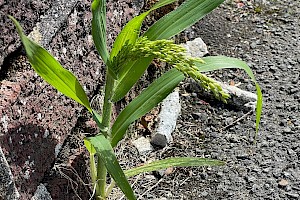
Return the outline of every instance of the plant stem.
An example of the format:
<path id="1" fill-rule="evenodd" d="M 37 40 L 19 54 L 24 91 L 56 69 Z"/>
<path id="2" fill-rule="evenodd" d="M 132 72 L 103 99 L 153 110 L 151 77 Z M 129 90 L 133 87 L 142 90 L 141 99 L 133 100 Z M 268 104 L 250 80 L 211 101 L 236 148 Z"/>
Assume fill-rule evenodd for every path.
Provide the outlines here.
<path id="1" fill-rule="evenodd" d="M 90 171 L 92 182 L 92 183 L 93 189 L 97 183 L 97 173 L 96 169 L 95 156 L 94 154 L 90 154 Z"/>
<path id="2" fill-rule="evenodd" d="M 106 186 L 106 179 L 107 171 L 105 166 L 100 157 L 101 156 L 98 156 L 97 169 L 97 180 L 96 195 L 97 196 L 96 199 L 103 200 L 107 199 L 106 198 L 106 190 L 105 192 Z"/>
<path id="3" fill-rule="evenodd" d="M 113 102 L 112 104 L 111 98 L 113 94 L 114 90 L 115 81 L 111 75 L 107 72 L 106 78 L 105 93 L 104 101 L 103 106 L 103 113 L 102 122 L 103 126 L 108 128 L 108 132 L 106 134 L 109 138 L 110 136 L 110 126 L 112 110 Z"/>
<path id="4" fill-rule="evenodd" d="M 113 178 L 110 184 L 111 185 L 108 185 L 106 192 L 106 196 L 110 196 L 108 195 L 112 192 L 112 188 L 113 189 L 115 185 L 115 180 L 114 182 Z"/>
<path id="5" fill-rule="evenodd" d="M 103 106 L 103 110 L 102 125 L 107 128 L 107 132 L 101 133 L 104 135 L 110 137 L 110 126 L 112 110 L 113 102 L 112 104 L 111 98 L 113 94 L 115 81 L 108 71 L 107 70 L 105 89 L 105 94 Z M 100 157 L 101 156 L 98 156 L 97 169 L 97 184 L 96 191 L 97 199 L 103 200 L 106 199 L 106 190 L 105 192 L 106 186 L 106 180 L 107 170 L 104 163 L 103 162 Z"/>

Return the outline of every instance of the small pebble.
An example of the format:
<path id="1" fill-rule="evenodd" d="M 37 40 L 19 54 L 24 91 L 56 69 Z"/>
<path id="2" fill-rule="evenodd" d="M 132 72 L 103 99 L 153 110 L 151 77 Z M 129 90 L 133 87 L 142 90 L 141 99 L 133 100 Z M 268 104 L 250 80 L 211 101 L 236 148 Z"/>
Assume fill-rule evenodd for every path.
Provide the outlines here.
<path id="1" fill-rule="evenodd" d="M 288 185 L 289 184 L 287 180 L 283 179 L 281 179 L 278 183 L 278 184 L 280 187 L 284 187 Z"/>

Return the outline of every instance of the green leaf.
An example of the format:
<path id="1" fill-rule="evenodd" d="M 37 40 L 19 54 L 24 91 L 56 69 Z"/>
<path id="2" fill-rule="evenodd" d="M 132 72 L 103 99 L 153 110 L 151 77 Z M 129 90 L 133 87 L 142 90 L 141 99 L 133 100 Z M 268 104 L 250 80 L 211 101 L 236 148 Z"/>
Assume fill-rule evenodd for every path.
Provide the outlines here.
<path id="1" fill-rule="evenodd" d="M 188 0 L 178 7 L 178 8 L 156 22 L 144 35 L 148 37 L 148 39 L 154 40 L 163 39 L 167 39 L 189 27 L 195 23 L 223 2 L 225 0 Z M 123 98 L 132 87 L 144 73 L 147 68 L 151 62 L 153 58 L 144 58 L 133 62 L 127 63 L 120 71 L 120 75 L 115 86 L 115 93 L 113 99 L 114 103 L 115 102 Z"/>
<path id="2" fill-rule="evenodd" d="M 172 3 L 177 1 L 179 0 L 161 0 L 158 2 L 150 9 L 151 11 L 159 8 Z"/>
<path id="3" fill-rule="evenodd" d="M 47 51 L 42 47 L 28 38 L 23 32 L 21 26 L 12 16 L 8 16 L 14 23 L 17 29 L 18 33 L 25 48 L 27 56 L 31 65 L 36 72 L 46 81 L 55 88 L 63 94 L 71 98 L 84 106 L 91 112 L 92 112 L 88 99 L 85 92 L 79 82 L 73 74 L 69 71 L 63 68 L 57 60 Z"/>
<path id="4" fill-rule="evenodd" d="M 151 11 L 149 11 L 142 13 L 142 14 L 135 17 L 128 22 L 119 34 L 116 39 L 113 45 L 113 47 L 110 54 L 110 60 L 112 61 L 115 56 L 117 56 L 117 55 L 122 48 L 125 43 L 130 44 L 134 44 L 139 35 L 141 26 L 143 21 L 145 18 L 150 12 Z"/>
<path id="5" fill-rule="evenodd" d="M 150 27 L 144 35 L 148 37 L 149 40 L 165 39 L 169 38 L 179 33 L 194 24 L 222 3 L 224 0 L 187 0 L 175 10 L 168 14 L 163 17 Z"/>
<path id="6" fill-rule="evenodd" d="M 91 145 L 90 141 L 85 138 L 84 139 L 84 144 L 88 151 L 89 151 L 90 157 L 90 173 L 93 185 L 96 184 L 97 180 L 97 172 L 96 168 L 95 157 L 96 151 L 92 144 Z"/>
<path id="7" fill-rule="evenodd" d="M 225 162 L 211 159 L 201 158 L 185 157 L 181 157 L 183 158 L 169 158 L 152 162 L 148 164 L 131 169 L 125 171 L 125 176 L 130 177 L 137 175 L 141 173 L 149 172 L 158 170 L 165 169 L 172 166 L 175 167 L 183 167 L 202 166 L 220 166 L 225 164 Z"/>
<path id="8" fill-rule="evenodd" d="M 121 113 L 120 113 L 112 127 L 112 136 L 111 143 L 113 147 L 117 145 L 117 143 L 121 140 L 127 129 L 130 124 L 134 121 L 142 116 L 148 112 L 165 98 L 168 94 L 172 92 L 175 87 L 184 79 L 184 75 L 175 69 L 171 69 L 155 81 L 137 97 L 125 107 Z"/>
<path id="9" fill-rule="evenodd" d="M 115 155 L 108 139 L 106 139 L 104 135 L 96 135 L 98 136 L 86 138 L 93 145 L 105 166 L 108 172 L 113 178 L 117 184 L 126 196 L 128 199 L 132 200 L 136 199 L 132 189 L 123 171 L 120 166 L 118 161 Z"/>
<path id="10" fill-rule="evenodd" d="M 121 70 L 121 75 L 119 78 L 116 82 L 114 95 L 113 96 L 111 101 L 116 102 L 123 98 L 126 94 L 137 81 L 141 76 L 152 61 L 153 57 L 147 57 L 149 58 L 140 59 L 134 62 L 130 62 L 124 66 L 123 70 Z"/>
<path id="11" fill-rule="evenodd" d="M 201 63 L 197 62 L 195 64 L 198 68 L 200 72 L 205 72 L 229 68 L 234 68 L 243 69 L 248 74 L 251 79 L 255 84 L 257 92 L 257 96 L 256 117 L 256 132 L 258 132 L 259 128 L 260 118 L 261 120 L 262 105 L 263 99 L 260 87 L 257 82 L 253 73 L 248 65 L 244 61 L 234 58 L 232 58 L 224 56 L 208 56 L 210 57 L 206 57 L 202 58 L 205 63 Z"/>
<path id="12" fill-rule="evenodd" d="M 88 151 L 89 151 L 90 155 L 95 155 L 96 154 L 96 150 L 95 149 L 91 143 L 90 141 L 85 138 L 84 139 L 84 144 Z"/>
<path id="13" fill-rule="evenodd" d="M 102 118 L 93 108 L 92 112 L 94 121 L 96 122 L 99 128 L 101 133 L 107 133 L 108 129 L 108 127 L 105 127 L 102 123 Z"/>
<path id="14" fill-rule="evenodd" d="M 98 52 L 102 58 L 105 63 L 108 64 L 107 61 L 108 63 L 109 54 L 107 49 L 106 32 L 106 1 L 104 0 L 94 0 L 91 5 L 92 15 L 93 15 L 92 20 L 92 34 L 95 45 Z"/>

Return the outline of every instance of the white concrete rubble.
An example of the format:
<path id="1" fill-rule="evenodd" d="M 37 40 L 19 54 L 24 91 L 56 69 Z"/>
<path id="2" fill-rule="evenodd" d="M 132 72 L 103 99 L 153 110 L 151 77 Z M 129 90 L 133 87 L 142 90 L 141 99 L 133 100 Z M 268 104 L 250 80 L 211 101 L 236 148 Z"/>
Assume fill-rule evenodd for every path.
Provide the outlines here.
<path id="1" fill-rule="evenodd" d="M 152 144 L 151 146 L 150 141 L 149 139 L 144 137 L 141 137 L 137 139 L 132 142 L 133 144 L 137 149 L 140 155 L 144 155 L 152 151 L 153 149 Z"/>
<path id="2" fill-rule="evenodd" d="M 162 147 L 166 146 L 167 144 L 168 143 L 172 141 L 172 133 L 176 127 L 176 123 L 177 119 L 180 114 L 181 110 L 181 105 L 179 101 L 179 93 L 176 89 L 174 92 L 170 94 L 164 99 L 162 103 L 161 110 L 158 116 L 158 123 L 157 128 L 154 133 L 151 140 L 151 144 Z"/>

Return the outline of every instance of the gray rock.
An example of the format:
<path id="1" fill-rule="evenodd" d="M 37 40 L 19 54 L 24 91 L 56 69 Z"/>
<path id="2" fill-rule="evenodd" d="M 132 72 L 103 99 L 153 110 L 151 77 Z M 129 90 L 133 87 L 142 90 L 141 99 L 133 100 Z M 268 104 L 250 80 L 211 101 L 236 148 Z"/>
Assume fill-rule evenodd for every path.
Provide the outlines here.
<path id="1" fill-rule="evenodd" d="M 132 142 L 133 144 L 137 149 L 140 155 L 145 155 L 147 153 L 152 151 L 153 149 L 152 145 L 150 143 L 149 139 L 148 139 L 144 137 L 141 137 L 137 139 Z"/>
<path id="2" fill-rule="evenodd" d="M 207 47 L 206 45 L 201 38 L 197 38 L 192 41 L 187 41 L 186 44 L 182 44 L 186 49 L 187 50 L 187 54 L 188 56 L 197 57 L 202 57 L 208 53 Z"/>
<path id="3" fill-rule="evenodd" d="M 4 155 L 1 146 L 0 148 L 0 199 L 2 199 L 15 200 L 20 198 L 19 192 L 17 190 L 15 184 L 13 180 L 13 176 L 10 169 L 9 165 Z"/>
<path id="4" fill-rule="evenodd" d="M 49 192 L 48 192 L 46 187 L 44 186 L 46 185 L 41 184 L 37 187 L 37 191 L 36 189 L 34 196 L 30 199 L 33 200 L 52 200 L 52 198 Z"/>
<path id="5" fill-rule="evenodd" d="M 179 101 L 179 95 L 178 91 L 175 91 L 169 95 L 164 99 L 162 103 L 161 110 L 158 116 L 158 125 L 152 138 L 151 141 L 152 144 L 158 146 L 163 147 L 167 145 L 171 140 L 172 142 L 172 135 L 171 135 L 174 130 L 176 126 L 176 121 L 181 111 L 181 105 Z"/>
<path id="6" fill-rule="evenodd" d="M 255 110 L 256 107 L 257 95 L 251 92 L 243 90 L 235 86 L 228 85 L 223 83 L 219 83 L 224 91 L 230 94 L 231 98 L 230 98 L 228 103 L 233 104 L 238 107 L 244 107 L 249 108 L 253 110 Z"/>
<path id="7" fill-rule="evenodd" d="M 290 127 L 286 127 L 285 129 L 284 127 L 283 133 L 290 134 L 288 133 L 292 133 L 292 131 Z"/>
<path id="8" fill-rule="evenodd" d="M 287 196 L 291 198 L 298 199 L 299 198 L 299 194 L 293 193 L 286 193 L 286 197 Z"/>
<path id="9" fill-rule="evenodd" d="M 79 0 L 61 0 L 59 1 L 54 1 L 51 8 L 48 11 L 44 16 L 41 16 L 41 22 L 36 24 L 36 26 L 33 30 L 29 35 L 32 39 L 41 44 L 42 46 L 47 47 L 49 45 L 56 33 L 62 25 L 69 15 L 73 8 Z"/>

